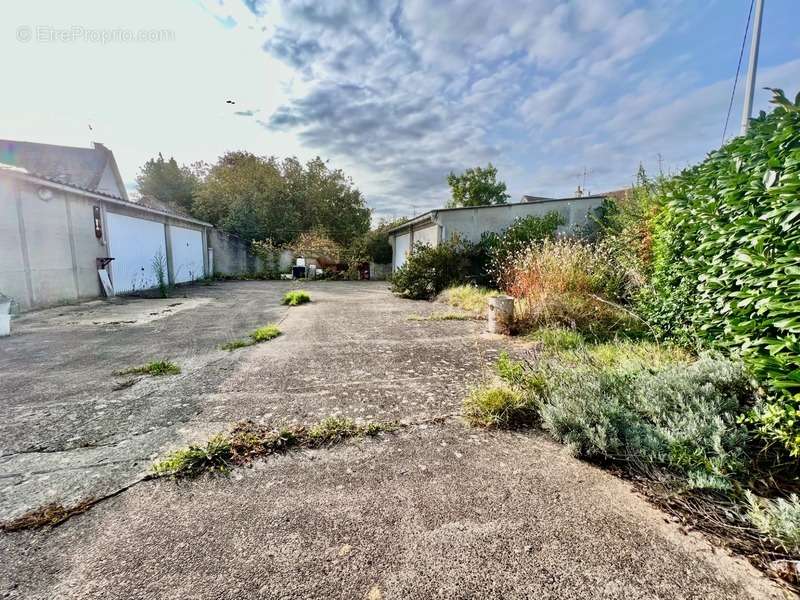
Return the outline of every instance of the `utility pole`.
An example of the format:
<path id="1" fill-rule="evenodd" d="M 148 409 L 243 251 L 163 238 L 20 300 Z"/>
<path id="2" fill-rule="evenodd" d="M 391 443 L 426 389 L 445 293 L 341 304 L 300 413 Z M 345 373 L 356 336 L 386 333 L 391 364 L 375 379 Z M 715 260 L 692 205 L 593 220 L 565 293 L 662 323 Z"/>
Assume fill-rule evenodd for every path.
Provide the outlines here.
<path id="1" fill-rule="evenodd" d="M 763 0 L 755 0 L 755 15 L 748 68 L 748 72 L 745 90 L 744 102 L 740 134 L 745 135 L 749 127 L 749 121 L 751 117 L 757 66 L 763 10 Z"/>

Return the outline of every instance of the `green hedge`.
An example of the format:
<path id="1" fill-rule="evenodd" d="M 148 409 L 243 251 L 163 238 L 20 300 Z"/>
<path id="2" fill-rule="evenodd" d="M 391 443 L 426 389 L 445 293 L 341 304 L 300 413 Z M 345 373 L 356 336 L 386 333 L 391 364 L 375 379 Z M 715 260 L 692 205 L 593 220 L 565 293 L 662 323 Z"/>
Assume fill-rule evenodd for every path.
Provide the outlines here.
<path id="1" fill-rule="evenodd" d="M 749 417 L 766 436 L 784 443 L 795 455 L 800 455 L 800 250 L 800 94 L 793 104 L 775 89 L 776 110 L 752 120 L 748 135 L 734 139 L 700 164 L 681 173 L 666 186 L 665 209 L 657 222 L 652 285 L 641 295 L 640 308 L 649 321 L 667 335 L 740 351 L 755 375 L 768 387 L 772 400 Z"/>

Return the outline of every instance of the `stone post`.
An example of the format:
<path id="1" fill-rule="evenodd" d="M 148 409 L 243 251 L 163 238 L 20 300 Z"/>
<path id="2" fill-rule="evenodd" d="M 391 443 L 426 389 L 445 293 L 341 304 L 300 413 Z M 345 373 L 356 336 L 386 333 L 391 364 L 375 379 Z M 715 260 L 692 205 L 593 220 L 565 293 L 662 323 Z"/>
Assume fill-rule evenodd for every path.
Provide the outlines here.
<path id="1" fill-rule="evenodd" d="M 514 311 L 514 299 L 510 296 L 498 296 L 489 298 L 488 305 L 488 321 L 487 332 L 508 335 L 510 331 L 513 321 Z"/>
<path id="2" fill-rule="evenodd" d="M 0 337 L 6 336 L 10 335 L 10 310 L 11 300 L 0 293 Z"/>

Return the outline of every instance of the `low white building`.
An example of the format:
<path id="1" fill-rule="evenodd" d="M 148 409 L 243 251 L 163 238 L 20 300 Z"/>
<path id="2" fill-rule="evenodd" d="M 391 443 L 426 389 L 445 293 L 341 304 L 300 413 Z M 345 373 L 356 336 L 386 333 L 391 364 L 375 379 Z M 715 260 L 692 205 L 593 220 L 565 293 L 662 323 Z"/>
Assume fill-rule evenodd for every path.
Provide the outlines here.
<path id="1" fill-rule="evenodd" d="M 100 144 L 85 148 L 0 140 L 0 293 L 12 298 L 18 311 L 103 295 L 97 270 L 106 259 L 113 258 L 106 268 L 116 292 L 127 292 L 155 287 L 157 283 L 153 262 L 162 256 L 169 283 L 179 283 L 201 278 L 209 272 L 208 237 L 209 223 L 130 201 L 111 150 Z"/>
<path id="2" fill-rule="evenodd" d="M 500 233 L 509 227 L 515 220 L 533 215 L 543 216 L 550 212 L 557 212 L 565 222 L 559 229 L 559 233 L 568 233 L 588 223 L 589 213 L 599 208 L 604 200 L 604 195 L 585 196 L 559 199 L 525 196 L 522 202 L 479 207 L 445 208 L 429 211 L 402 224 L 389 231 L 389 239 L 393 249 L 392 271 L 401 267 L 415 244 L 421 243 L 436 246 L 440 241 L 450 239 L 456 234 L 462 239 L 474 243 L 480 241 L 482 234 L 489 232 Z"/>

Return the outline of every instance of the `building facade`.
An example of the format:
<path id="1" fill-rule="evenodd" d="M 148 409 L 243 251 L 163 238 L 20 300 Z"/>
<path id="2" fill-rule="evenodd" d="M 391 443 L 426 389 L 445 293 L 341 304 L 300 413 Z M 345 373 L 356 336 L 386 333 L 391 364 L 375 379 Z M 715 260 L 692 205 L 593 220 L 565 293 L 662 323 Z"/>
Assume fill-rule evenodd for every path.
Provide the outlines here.
<path id="1" fill-rule="evenodd" d="M 558 212 L 565 224 L 559 227 L 559 233 L 567 234 L 588 223 L 590 213 L 598 209 L 606 197 L 602 195 L 560 199 L 540 198 L 529 196 L 522 202 L 488 206 L 457 208 L 446 208 L 429 211 L 389 231 L 389 239 L 393 249 L 392 271 L 401 267 L 414 246 L 419 243 L 436 246 L 440 241 L 450 239 L 457 235 L 462 239 L 474 243 L 480 241 L 482 235 L 489 232 L 500 233 L 509 227 L 517 219 L 529 216 L 543 216 L 550 212 Z"/>

